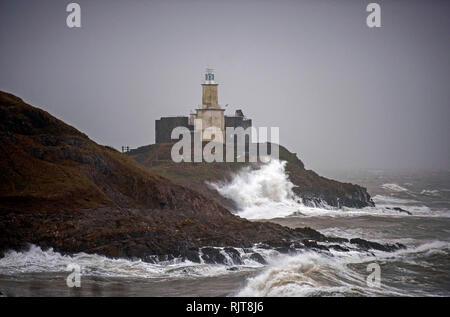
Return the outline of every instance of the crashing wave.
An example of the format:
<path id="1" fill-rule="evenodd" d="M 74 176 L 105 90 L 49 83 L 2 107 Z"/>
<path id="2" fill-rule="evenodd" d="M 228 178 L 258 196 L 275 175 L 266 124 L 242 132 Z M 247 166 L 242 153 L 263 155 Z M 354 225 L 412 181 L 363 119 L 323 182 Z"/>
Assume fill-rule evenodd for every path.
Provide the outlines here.
<path id="1" fill-rule="evenodd" d="M 214 183 L 210 183 L 221 195 L 234 201 L 238 208 L 238 212 L 239 216 L 250 219 L 264 219 L 287 216 L 297 212 L 304 206 L 301 198 L 296 195 L 292 190 L 295 186 L 289 179 L 285 171 L 286 161 L 272 160 L 269 163 L 261 165 L 259 169 L 253 169 L 246 167 L 236 174 L 230 182 Z"/>
<path id="2" fill-rule="evenodd" d="M 5 253 L 4 257 L 0 259 L 0 274 L 4 274 L 8 275 L 26 273 L 61 272 L 68 272 L 68 264 L 76 264 L 80 266 L 82 274 L 88 276 L 104 276 L 149 278 L 203 276 L 215 276 L 223 274 L 228 274 L 230 266 L 236 267 L 238 271 L 250 270 L 264 266 L 251 255 L 257 253 L 266 261 L 270 263 L 270 259 L 278 254 L 277 251 L 258 248 L 257 246 L 245 250 L 241 248 L 234 248 L 239 254 L 241 263 L 237 265 L 226 251 L 222 248 L 216 248 L 225 259 L 224 265 L 213 264 L 209 264 L 202 260 L 201 263 L 196 263 L 186 260 L 176 258 L 169 261 L 159 261 L 155 263 L 150 263 L 139 260 L 133 260 L 120 258 L 114 259 L 95 254 L 78 253 L 71 255 L 64 255 L 51 249 L 43 250 L 40 246 L 30 245 L 28 250 L 24 251 L 9 251 Z M 200 250 L 200 259 L 202 250 Z"/>
<path id="3" fill-rule="evenodd" d="M 438 190 L 422 190 L 420 194 L 427 196 L 438 196 L 440 195 L 440 191 Z"/>
<path id="4" fill-rule="evenodd" d="M 449 242 L 435 241 L 415 247 L 397 251 L 393 253 L 386 253 L 378 251 L 371 255 L 355 252 L 342 253 L 336 252 L 329 255 L 323 253 L 307 252 L 292 256 L 281 257 L 269 267 L 257 276 L 248 279 L 247 285 L 238 292 L 236 296 L 412 296 L 411 290 L 400 289 L 397 284 L 388 285 L 382 280 L 381 287 L 377 288 L 372 287 L 367 284 L 367 265 L 379 261 L 387 262 L 404 261 L 414 263 L 418 266 L 426 265 L 429 257 L 440 255 L 447 256 L 450 246 Z M 419 288 L 415 295 L 424 295 Z M 358 270 L 358 266 L 363 268 Z"/>
<path id="5" fill-rule="evenodd" d="M 405 192 L 409 190 L 397 184 L 393 183 L 387 183 L 380 186 L 384 189 L 385 189 L 396 192 Z"/>

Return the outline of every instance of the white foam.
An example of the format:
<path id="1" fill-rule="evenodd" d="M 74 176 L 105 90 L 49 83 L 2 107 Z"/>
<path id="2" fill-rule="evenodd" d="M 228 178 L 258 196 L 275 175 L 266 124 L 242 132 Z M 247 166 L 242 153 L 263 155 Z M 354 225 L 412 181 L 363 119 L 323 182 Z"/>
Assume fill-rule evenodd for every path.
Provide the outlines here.
<path id="1" fill-rule="evenodd" d="M 47 272 L 66 272 L 68 265 L 72 263 L 80 265 L 83 275 L 126 277 L 152 278 L 185 277 L 212 276 L 224 274 L 229 274 L 228 268 L 233 264 L 227 265 L 196 263 L 176 259 L 172 261 L 161 262 L 156 264 L 146 262 L 139 260 L 117 259 L 113 259 L 94 254 L 79 253 L 72 255 L 63 255 L 50 249 L 44 251 L 39 246 L 31 245 L 29 249 L 23 252 L 9 251 L 0 260 L 0 274 L 38 273 Z M 261 264 L 250 259 L 248 255 L 241 249 L 235 248 L 241 253 L 244 264 L 237 266 L 239 271 L 250 270 L 263 266 Z M 258 252 L 267 260 L 274 255 L 272 250 L 268 250 L 253 248 L 253 251 Z"/>
<path id="2" fill-rule="evenodd" d="M 372 199 L 377 205 L 396 204 L 410 204 L 419 203 L 418 201 L 410 199 L 406 199 L 398 198 L 390 196 L 380 195 L 375 195 Z"/>
<path id="3" fill-rule="evenodd" d="M 405 192 L 409 190 L 397 184 L 393 183 L 387 183 L 380 186 L 382 187 L 382 188 L 393 191 L 398 192 Z"/>
<path id="4" fill-rule="evenodd" d="M 240 296 L 312 296 L 320 294 L 321 292 L 330 294 L 335 293 L 341 294 L 350 292 L 350 293 L 362 295 L 370 295 L 366 289 L 364 277 L 357 274 L 348 268 L 346 264 L 353 263 L 360 263 L 365 260 L 362 255 L 351 251 L 346 258 L 338 258 L 311 252 L 306 252 L 293 256 L 288 256 L 280 258 L 278 262 L 257 276 L 249 279 L 247 285 L 235 295 Z"/>
<path id="5" fill-rule="evenodd" d="M 422 253 L 426 255 L 449 252 L 450 244 L 442 241 L 434 241 L 420 246 L 397 251 L 392 253 L 374 251 L 372 254 L 354 251 L 348 252 L 334 252 L 330 255 L 308 251 L 294 256 L 287 256 L 281 257 L 269 267 L 257 276 L 247 280 L 247 285 L 235 295 L 240 296 L 311 296 L 323 294 L 332 295 L 345 295 L 386 296 L 394 296 L 398 295 L 407 296 L 412 295 L 403 290 L 383 285 L 379 289 L 366 286 L 366 276 L 358 273 L 351 268 L 350 264 L 372 263 L 378 261 L 388 262 L 404 258 L 412 254 Z"/>
<path id="6" fill-rule="evenodd" d="M 293 191 L 294 184 L 288 180 L 288 176 L 285 172 L 286 161 L 272 160 L 268 163 L 263 165 L 258 169 L 250 169 L 248 166 L 236 174 L 230 182 L 214 183 L 209 184 L 218 191 L 221 195 L 234 201 L 237 205 L 239 209 L 238 214 L 242 217 L 250 219 L 264 219 L 278 217 L 285 217 L 299 210 L 303 205 L 300 198 L 295 195 Z"/>
<path id="7" fill-rule="evenodd" d="M 422 190 L 420 194 L 430 196 L 439 196 L 440 192 L 439 190 Z"/>

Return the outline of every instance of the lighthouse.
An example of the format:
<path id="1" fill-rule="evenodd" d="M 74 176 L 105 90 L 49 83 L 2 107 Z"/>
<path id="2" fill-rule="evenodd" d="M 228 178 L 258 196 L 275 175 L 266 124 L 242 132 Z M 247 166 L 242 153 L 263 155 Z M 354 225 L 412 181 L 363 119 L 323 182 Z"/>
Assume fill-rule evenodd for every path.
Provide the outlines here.
<path id="1" fill-rule="evenodd" d="M 207 68 L 204 75 L 204 80 L 201 85 L 202 85 L 202 108 L 212 109 L 210 108 L 220 109 L 218 102 L 218 85 L 215 80 L 215 75 L 213 69 Z"/>
<path id="2" fill-rule="evenodd" d="M 236 128 L 242 127 L 246 129 L 252 126 L 252 120 L 244 115 L 241 109 L 237 109 L 234 116 L 224 116 L 225 109 L 221 108 L 218 102 L 218 84 L 216 81 L 214 70 L 208 67 L 203 74 L 201 79 L 202 95 L 202 104 L 192 107 L 196 110 L 191 112 L 189 117 L 185 116 L 163 117 L 159 119 L 155 120 L 155 143 L 160 143 L 173 142 L 172 136 L 172 131 L 177 127 L 185 127 L 192 132 L 195 130 L 202 132 L 202 141 L 208 142 L 214 140 L 219 141 L 216 136 L 219 132 L 222 136 L 225 143 L 225 127 Z"/>
<path id="3" fill-rule="evenodd" d="M 224 109 L 221 108 L 218 102 L 218 84 L 215 80 L 215 74 L 213 69 L 207 68 L 204 74 L 204 78 L 201 84 L 202 88 L 202 107 L 196 110 L 195 119 L 201 120 L 202 140 L 205 141 L 210 141 L 217 138 L 214 137 L 216 133 L 222 133 L 222 140 L 224 140 L 225 124 Z M 213 133 L 205 133 L 205 129 L 209 129 L 209 132 L 213 131 Z"/>

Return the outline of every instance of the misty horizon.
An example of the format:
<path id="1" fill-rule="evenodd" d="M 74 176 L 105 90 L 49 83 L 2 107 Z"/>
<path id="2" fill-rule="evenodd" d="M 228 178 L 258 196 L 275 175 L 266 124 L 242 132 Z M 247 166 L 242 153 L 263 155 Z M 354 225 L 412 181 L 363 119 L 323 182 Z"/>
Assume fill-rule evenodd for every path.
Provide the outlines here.
<path id="1" fill-rule="evenodd" d="M 3 1 L 0 5 L 0 40 L 2 44 L 0 90 L 15 94 L 31 105 L 41 108 L 85 133 L 96 142 L 120 149 L 124 144 L 133 148 L 154 143 L 155 120 L 165 116 L 186 115 L 201 103 L 201 75 L 206 67 L 214 67 L 219 85 L 219 102 L 222 107 L 228 103 L 225 114 L 230 115 L 238 109 L 253 120 L 254 127 L 280 126 L 280 143 L 299 156 L 308 169 L 326 170 L 355 168 L 400 169 L 450 169 L 450 155 L 450 92 L 448 88 L 450 69 L 448 55 L 450 40 L 449 2 L 379 1 L 382 8 L 382 28 L 369 29 L 365 24 L 367 1 L 342 1 L 338 5 L 332 1 L 275 2 L 147 1 L 78 1 L 82 11 L 82 28 L 70 29 L 65 25 L 67 3 L 59 1 L 30 2 L 26 1 Z"/>

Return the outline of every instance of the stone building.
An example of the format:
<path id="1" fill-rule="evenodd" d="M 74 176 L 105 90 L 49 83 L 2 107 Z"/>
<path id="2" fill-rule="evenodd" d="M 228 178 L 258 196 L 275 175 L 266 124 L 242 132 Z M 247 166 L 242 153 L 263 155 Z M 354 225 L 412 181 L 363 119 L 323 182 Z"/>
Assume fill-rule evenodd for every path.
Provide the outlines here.
<path id="1" fill-rule="evenodd" d="M 224 133 L 226 127 L 234 127 L 232 128 L 242 127 L 245 129 L 252 126 L 252 120 L 244 116 L 242 110 L 236 110 L 235 116 L 224 116 L 225 109 L 218 104 L 218 84 L 215 80 L 215 75 L 213 69 L 207 69 L 204 75 L 204 79 L 202 83 L 202 105 L 195 110 L 190 116 L 162 117 L 159 119 L 155 120 L 155 143 L 161 143 L 177 141 L 177 139 L 171 139 L 171 132 L 176 127 L 185 127 L 192 131 L 200 128 L 195 126 L 196 120 L 201 120 L 202 138 L 203 141 L 209 141 L 214 138 L 214 133 L 209 136 L 204 133 L 206 129 L 211 128 L 222 133 L 223 139 L 225 141 Z"/>

